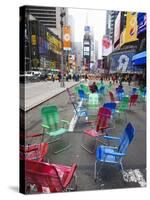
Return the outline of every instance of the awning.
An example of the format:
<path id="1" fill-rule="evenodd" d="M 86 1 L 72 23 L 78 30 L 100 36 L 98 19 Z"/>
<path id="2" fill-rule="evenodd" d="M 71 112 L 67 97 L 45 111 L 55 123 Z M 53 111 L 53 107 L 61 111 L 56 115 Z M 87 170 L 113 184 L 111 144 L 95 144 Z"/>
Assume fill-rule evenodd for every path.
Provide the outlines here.
<path id="1" fill-rule="evenodd" d="M 146 51 L 139 53 L 134 56 L 133 56 L 132 60 L 132 64 L 135 65 L 139 65 L 146 64 Z"/>

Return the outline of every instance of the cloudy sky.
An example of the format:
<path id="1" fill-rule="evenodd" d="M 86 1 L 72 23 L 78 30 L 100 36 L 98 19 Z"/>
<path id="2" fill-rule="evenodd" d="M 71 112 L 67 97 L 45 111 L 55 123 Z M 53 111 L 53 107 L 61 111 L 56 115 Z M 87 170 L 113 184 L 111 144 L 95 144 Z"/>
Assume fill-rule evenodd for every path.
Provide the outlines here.
<path id="1" fill-rule="evenodd" d="M 94 39 L 98 41 L 99 46 L 99 50 L 98 55 L 99 53 L 99 58 L 101 58 L 101 49 L 102 51 L 101 42 L 102 38 L 105 33 L 106 25 L 106 11 L 104 10 L 99 10 L 79 9 L 69 8 L 68 11 L 68 15 L 72 15 L 72 16 L 74 20 L 74 41 L 77 42 L 81 42 L 83 41 L 84 27 L 86 25 L 92 26 L 94 34 Z"/>

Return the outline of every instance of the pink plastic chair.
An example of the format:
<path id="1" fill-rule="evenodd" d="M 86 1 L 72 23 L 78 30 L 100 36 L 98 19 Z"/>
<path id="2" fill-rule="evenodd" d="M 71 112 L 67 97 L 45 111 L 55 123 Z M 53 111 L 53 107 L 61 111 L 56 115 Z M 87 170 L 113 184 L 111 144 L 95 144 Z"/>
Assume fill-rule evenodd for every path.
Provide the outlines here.
<path id="1" fill-rule="evenodd" d="M 43 161 L 46 154 L 47 154 L 48 150 L 48 143 L 42 143 L 38 144 L 35 144 L 27 146 L 20 145 L 20 159 L 23 160 L 32 160 Z"/>
<path id="2" fill-rule="evenodd" d="M 115 99 L 114 95 L 110 90 L 109 93 L 110 101 L 115 103 L 118 104 L 119 102 L 119 101 Z"/>
<path id="3" fill-rule="evenodd" d="M 137 102 L 138 96 L 138 94 L 134 94 L 130 96 L 129 106 L 131 109 L 131 106 L 135 106 Z"/>
<path id="4" fill-rule="evenodd" d="M 105 135 L 104 131 L 109 128 L 110 128 L 110 124 L 111 114 L 112 113 L 111 110 L 103 107 L 102 106 L 99 110 L 96 122 L 96 124 L 95 128 L 91 129 L 86 129 L 84 132 L 83 138 L 83 142 L 81 146 L 87 151 L 90 153 L 94 153 L 96 149 L 96 147 L 97 139 L 100 143 L 100 140 L 98 140 L 99 137 Z M 90 141 L 87 142 L 89 143 L 85 143 L 85 139 L 87 138 L 88 135 L 88 139 L 90 136 Z M 88 147 L 91 146 L 92 146 L 92 151 L 91 148 Z M 88 145 L 91 143 L 92 143 L 92 145 Z"/>
<path id="5" fill-rule="evenodd" d="M 41 193 L 45 191 L 45 188 L 49 189 L 49 192 L 64 192 L 69 190 L 69 186 L 72 182 L 74 178 L 75 183 L 75 187 L 74 188 L 70 188 L 70 190 L 75 190 L 77 185 L 76 182 L 76 177 L 75 173 L 77 166 L 78 165 L 74 164 L 70 167 L 68 166 L 52 164 L 42 162 L 27 160 L 25 162 L 25 176 L 26 184 L 27 186 L 34 185 L 36 186 L 37 191 Z M 30 192 L 31 190 L 27 191 Z M 30 188 L 32 187 L 27 187 Z"/>

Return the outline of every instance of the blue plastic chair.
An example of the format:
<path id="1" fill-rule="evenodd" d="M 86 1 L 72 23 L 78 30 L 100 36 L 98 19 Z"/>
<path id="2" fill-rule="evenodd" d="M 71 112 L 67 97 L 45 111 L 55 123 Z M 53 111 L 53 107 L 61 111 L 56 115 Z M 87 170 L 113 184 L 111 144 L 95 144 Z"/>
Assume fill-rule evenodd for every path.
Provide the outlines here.
<path id="1" fill-rule="evenodd" d="M 123 89 L 118 89 L 117 87 L 116 91 L 116 95 L 118 100 L 121 101 L 124 96 L 125 98 L 125 93 Z"/>
<path id="2" fill-rule="evenodd" d="M 104 136 L 105 139 L 110 140 L 120 141 L 120 143 L 118 147 L 106 146 L 98 146 L 96 152 L 96 157 L 94 173 L 94 178 L 96 181 L 97 177 L 97 163 L 100 162 L 104 164 L 105 163 L 111 164 L 114 165 L 118 165 L 121 170 L 123 170 L 122 159 L 126 156 L 126 152 L 130 143 L 131 143 L 135 135 L 135 129 L 130 121 L 125 128 L 121 137 Z"/>
<path id="3" fill-rule="evenodd" d="M 132 88 L 132 90 L 130 94 L 131 95 L 139 93 L 138 92 L 138 88 Z"/>
<path id="4" fill-rule="evenodd" d="M 76 116 L 80 117 L 78 118 L 83 117 L 88 118 L 88 113 L 87 109 L 82 106 L 77 106 L 77 104 L 75 104 L 72 100 L 71 96 L 69 92 L 69 89 L 68 88 L 66 89 L 69 96 L 70 101 L 73 106 L 74 110 L 76 114 Z"/>
<path id="5" fill-rule="evenodd" d="M 80 100 L 87 101 L 88 99 L 88 95 L 85 95 L 87 94 L 83 91 L 85 90 L 80 89 L 79 88 L 78 93 Z"/>
<path id="6" fill-rule="evenodd" d="M 106 103 L 102 106 L 109 109 L 113 112 L 111 113 L 114 114 L 116 109 L 116 103 L 114 102 L 108 102 L 110 103 Z"/>
<path id="7" fill-rule="evenodd" d="M 101 95 L 105 95 L 105 88 L 106 87 L 102 86 L 98 89 L 98 94 Z"/>

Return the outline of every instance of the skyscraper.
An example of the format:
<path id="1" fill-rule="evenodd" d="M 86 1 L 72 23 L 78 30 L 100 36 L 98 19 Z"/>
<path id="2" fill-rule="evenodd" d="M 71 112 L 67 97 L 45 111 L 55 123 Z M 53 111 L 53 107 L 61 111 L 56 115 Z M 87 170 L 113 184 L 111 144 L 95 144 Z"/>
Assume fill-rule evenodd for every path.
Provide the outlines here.
<path id="1" fill-rule="evenodd" d="M 114 28 L 115 20 L 119 12 L 120 11 L 107 11 L 106 16 L 106 34 L 108 37 L 112 42 L 113 44 L 114 40 Z"/>

